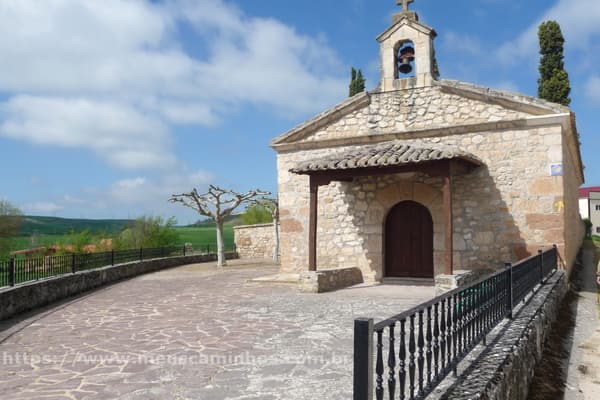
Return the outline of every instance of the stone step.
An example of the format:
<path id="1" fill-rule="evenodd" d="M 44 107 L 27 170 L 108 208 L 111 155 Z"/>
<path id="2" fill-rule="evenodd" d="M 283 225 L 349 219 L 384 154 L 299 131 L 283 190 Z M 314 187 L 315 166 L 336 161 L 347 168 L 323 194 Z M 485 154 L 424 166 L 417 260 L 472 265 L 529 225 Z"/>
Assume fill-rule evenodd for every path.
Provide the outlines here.
<path id="1" fill-rule="evenodd" d="M 386 277 L 381 280 L 383 284 L 397 285 L 412 286 L 434 286 L 434 279 L 430 278 L 414 278 L 392 277 Z"/>

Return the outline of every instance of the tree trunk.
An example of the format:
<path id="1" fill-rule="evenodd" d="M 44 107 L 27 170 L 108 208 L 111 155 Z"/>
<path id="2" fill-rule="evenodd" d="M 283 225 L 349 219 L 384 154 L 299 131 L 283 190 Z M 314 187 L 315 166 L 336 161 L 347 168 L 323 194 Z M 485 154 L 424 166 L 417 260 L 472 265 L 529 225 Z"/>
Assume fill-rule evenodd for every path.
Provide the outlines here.
<path id="1" fill-rule="evenodd" d="M 221 267 L 226 265 L 226 261 L 224 248 L 223 231 L 223 222 L 216 222 L 217 240 L 217 267 Z"/>
<path id="2" fill-rule="evenodd" d="M 274 219 L 273 222 L 274 235 L 275 245 L 273 251 L 273 261 L 276 263 L 280 262 L 279 261 L 279 246 L 280 248 L 279 241 L 279 223 L 278 219 Z"/>

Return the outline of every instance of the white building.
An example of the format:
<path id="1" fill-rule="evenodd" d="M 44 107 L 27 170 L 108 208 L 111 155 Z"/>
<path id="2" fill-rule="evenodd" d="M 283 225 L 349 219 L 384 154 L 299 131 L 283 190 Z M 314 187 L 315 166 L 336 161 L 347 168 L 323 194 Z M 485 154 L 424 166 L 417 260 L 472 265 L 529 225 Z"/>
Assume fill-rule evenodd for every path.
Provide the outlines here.
<path id="1" fill-rule="evenodd" d="M 579 188 L 579 206 L 581 218 L 585 219 L 588 218 L 592 223 L 592 234 L 596 235 L 600 235 L 600 186 L 595 187 Z"/>

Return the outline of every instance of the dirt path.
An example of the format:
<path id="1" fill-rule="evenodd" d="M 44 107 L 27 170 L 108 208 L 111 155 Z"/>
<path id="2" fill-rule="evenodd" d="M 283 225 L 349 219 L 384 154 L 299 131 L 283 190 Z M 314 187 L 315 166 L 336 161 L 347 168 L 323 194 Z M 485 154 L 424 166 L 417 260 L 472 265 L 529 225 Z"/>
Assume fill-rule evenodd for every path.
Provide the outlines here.
<path id="1" fill-rule="evenodd" d="M 600 399 L 600 321 L 597 300 L 597 288 L 595 280 L 597 265 L 594 248 L 585 248 L 583 255 L 583 268 L 580 274 L 580 279 L 575 284 L 578 293 L 575 330 L 574 328 L 572 353 L 569 362 L 565 395 L 565 400 L 595 400 Z"/>

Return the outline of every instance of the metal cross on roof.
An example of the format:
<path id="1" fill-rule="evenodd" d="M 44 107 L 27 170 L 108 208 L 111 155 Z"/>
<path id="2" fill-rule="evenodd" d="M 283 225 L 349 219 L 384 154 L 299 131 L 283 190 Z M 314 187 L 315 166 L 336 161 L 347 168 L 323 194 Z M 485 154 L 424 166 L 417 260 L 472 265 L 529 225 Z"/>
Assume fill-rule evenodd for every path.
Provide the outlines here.
<path id="1" fill-rule="evenodd" d="M 403 12 L 408 11 L 409 11 L 409 4 L 413 3 L 415 1 L 413 0 L 397 0 L 397 4 L 402 6 L 403 10 Z"/>

